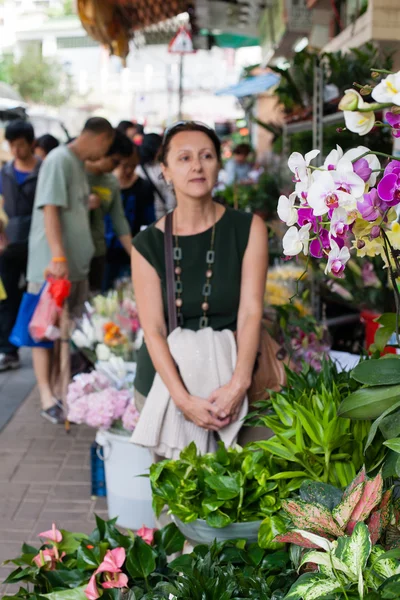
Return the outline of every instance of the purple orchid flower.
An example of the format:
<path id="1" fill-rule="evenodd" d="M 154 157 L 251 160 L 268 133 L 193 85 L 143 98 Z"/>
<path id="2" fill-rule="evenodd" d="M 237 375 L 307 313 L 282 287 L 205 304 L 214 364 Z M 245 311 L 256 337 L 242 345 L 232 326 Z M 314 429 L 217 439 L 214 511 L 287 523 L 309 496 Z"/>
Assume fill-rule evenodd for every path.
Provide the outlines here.
<path id="1" fill-rule="evenodd" d="M 310 254 L 315 258 L 322 258 L 324 255 L 324 248 L 330 248 L 330 243 L 329 234 L 328 230 L 324 229 L 320 229 L 319 234 L 317 231 L 318 239 L 313 240 L 310 244 L 309 249 Z"/>
<path id="2" fill-rule="evenodd" d="M 318 217 L 314 216 L 314 211 L 310 208 L 305 208 L 307 207 L 298 209 L 298 224 L 301 226 L 311 223 L 313 231 L 317 233 L 319 228 L 318 223 L 321 219 Z"/>
<path id="3" fill-rule="evenodd" d="M 393 136 L 397 138 L 400 137 L 400 114 L 396 114 L 391 112 L 386 113 L 386 119 L 388 123 L 392 128 L 392 132 Z"/>
<path id="4" fill-rule="evenodd" d="M 386 207 L 390 207 L 398 205 L 400 202 L 400 161 L 391 161 L 386 168 L 384 172 L 384 176 L 378 185 L 378 193 L 380 197 L 385 203 Z"/>
<path id="5" fill-rule="evenodd" d="M 355 162 L 353 166 L 354 172 L 366 182 L 369 180 L 372 173 L 372 170 L 369 165 L 367 160 L 365 158 L 361 158 Z"/>
<path id="6" fill-rule="evenodd" d="M 361 215 L 364 220 L 372 222 L 376 220 L 382 213 L 382 206 L 383 202 L 379 196 L 376 188 L 372 188 L 369 193 L 364 194 L 363 198 L 357 202 L 357 208 Z"/>

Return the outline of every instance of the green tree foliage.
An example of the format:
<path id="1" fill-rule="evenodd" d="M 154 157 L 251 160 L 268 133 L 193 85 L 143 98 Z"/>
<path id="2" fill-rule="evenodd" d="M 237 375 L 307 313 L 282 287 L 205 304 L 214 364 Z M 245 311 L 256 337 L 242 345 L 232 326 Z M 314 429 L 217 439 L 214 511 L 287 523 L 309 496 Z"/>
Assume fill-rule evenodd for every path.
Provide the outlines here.
<path id="1" fill-rule="evenodd" d="M 6 57 L 0 60 L 0 80 L 4 81 L 14 86 L 26 101 L 51 105 L 55 106 L 59 106 L 66 102 L 70 96 L 72 91 L 70 78 L 68 74 L 64 72 L 60 64 L 42 57 L 40 51 L 34 46 L 29 46 L 18 61 L 10 57 Z"/>

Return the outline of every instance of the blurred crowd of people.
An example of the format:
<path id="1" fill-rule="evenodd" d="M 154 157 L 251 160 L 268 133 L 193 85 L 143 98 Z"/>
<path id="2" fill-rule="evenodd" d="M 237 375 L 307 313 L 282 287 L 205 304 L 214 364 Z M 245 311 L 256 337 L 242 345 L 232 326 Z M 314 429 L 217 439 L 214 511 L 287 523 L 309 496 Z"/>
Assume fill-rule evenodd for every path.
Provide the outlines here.
<path id="1" fill-rule="evenodd" d="M 60 145 L 57 139 L 48 134 L 36 139 L 33 127 L 28 121 L 16 120 L 9 123 L 4 133 L 13 159 L 2 167 L 0 174 L 0 371 L 19 368 L 20 364 L 18 349 L 9 340 L 18 312 L 24 289 L 33 294 L 39 294 L 48 276 L 68 278 L 73 285 L 69 299 L 70 316 L 79 317 L 90 294 L 112 288 L 116 280 L 130 274 L 131 239 L 143 228 L 162 217 L 175 206 L 175 194 L 162 177 L 159 154 L 163 139 L 156 133 L 146 134 L 142 125 L 124 120 L 115 129 L 105 118 L 95 117 L 87 121 L 80 135 L 65 145 Z M 52 352 L 39 344 L 33 348 L 33 360 L 42 403 L 42 415 L 52 422 L 61 422 L 63 415 L 50 384 Z M 243 143 L 234 150 L 232 159 L 227 163 L 221 183 L 225 185 L 247 181 L 251 172 L 249 160 L 251 147 Z"/>

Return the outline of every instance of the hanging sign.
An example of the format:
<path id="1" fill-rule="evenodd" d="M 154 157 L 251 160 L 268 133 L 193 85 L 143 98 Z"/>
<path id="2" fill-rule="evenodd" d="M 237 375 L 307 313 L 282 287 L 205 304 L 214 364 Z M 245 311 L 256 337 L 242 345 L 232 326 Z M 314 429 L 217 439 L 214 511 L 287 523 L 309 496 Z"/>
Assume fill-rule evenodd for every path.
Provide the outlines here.
<path id="1" fill-rule="evenodd" d="M 169 44 L 168 49 L 169 53 L 181 54 L 179 55 L 195 53 L 196 51 L 193 46 L 193 42 L 191 34 L 186 28 L 185 26 L 182 26 L 176 34 Z"/>

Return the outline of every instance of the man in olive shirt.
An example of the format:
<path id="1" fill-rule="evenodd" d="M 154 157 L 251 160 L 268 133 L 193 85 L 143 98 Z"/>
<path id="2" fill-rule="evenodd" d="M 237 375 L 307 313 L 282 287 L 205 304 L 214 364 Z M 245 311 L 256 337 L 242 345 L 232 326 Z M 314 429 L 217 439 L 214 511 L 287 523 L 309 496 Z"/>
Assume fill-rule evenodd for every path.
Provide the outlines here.
<path id="1" fill-rule="evenodd" d="M 88 211 L 89 186 L 84 166 L 85 160 L 98 160 L 109 152 L 115 137 L 115 131 L 107 120 L 96 117 L 88 120 L 81 134 L 67 146 L 61 146 L 50 153 L 43 165 L 39 175 L 29 241 L 28 272 L 28 292 L 39 293 L 47 274 L 57 278 L 68 278 L 73 284 L 68 302 L 71 316 L 76 317 L 81 315 L 88 296 L 88 276 L 90 264 L 94 251 L 90 230 Z M 50 383 L 51 351 L 43 348 L 33 348 L 33 362 L 42 404 L 42 416 L 54 424 L 63 422 L 62 412 L 52 391 Z"/>
<path id="2" fill-rule="evenodd" d="M 85 166 L 87 172 L 91 195 L 89 199 L 91 233 L 95 249 L 94 256 L 91 262 L 89 276 L 89 284 L 91 291 L 96 292 L 102 289 L 103 278 L 106 258 L 105 223 L 105 218 L 109 217 L 121 244 L 129 256 L 131 251 L 131 234 L 129 224 L 125 217 L 118 180 L 112 173 L 121 161 L 130 160 L 134 150 L 133 142 L 124 134 L 117 130 L 115 139 L 112 148 L 115 154 L 103 158 L 97 161 L 86 161 Z"/>

